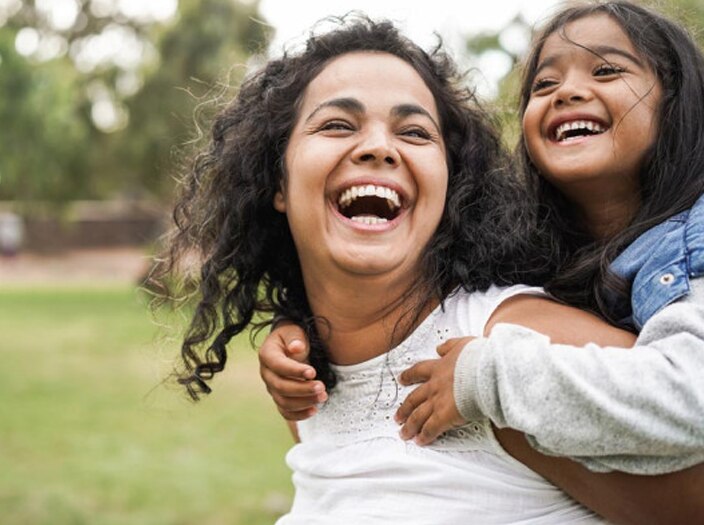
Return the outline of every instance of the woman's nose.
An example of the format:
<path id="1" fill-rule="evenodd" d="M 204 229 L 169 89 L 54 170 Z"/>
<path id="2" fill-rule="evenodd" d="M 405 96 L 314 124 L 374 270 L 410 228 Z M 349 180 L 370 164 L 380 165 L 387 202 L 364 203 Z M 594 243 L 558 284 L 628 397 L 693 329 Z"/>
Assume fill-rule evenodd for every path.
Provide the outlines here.
<path id="1" fill-rule="evenodd" d="M 393 138 L 388 136 L 388 132 L 384 130 L 370 130 L 362 136 L 362 140 L 353 153 L 353 161 L 359 163 L 381 163 L 392 166 L 398 165 L 400 161 L 400 156 L 393 142 Z"/>

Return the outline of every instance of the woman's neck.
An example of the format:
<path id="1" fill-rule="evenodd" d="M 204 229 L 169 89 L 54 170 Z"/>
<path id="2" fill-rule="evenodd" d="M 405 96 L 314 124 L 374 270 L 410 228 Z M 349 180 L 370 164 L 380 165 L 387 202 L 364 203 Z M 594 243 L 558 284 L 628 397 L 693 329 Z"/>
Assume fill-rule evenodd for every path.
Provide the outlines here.
<path id="1" fill-rule="evenodd" d="M 412 282 L 393 283 L 371 276 L 356 276 L 345 283 L 329 283 L 316 279 L 314 284 L 306 282 L 308 300 L 313 314 L 321 320 L 316 324 L 320 335 L 327 347 L 330 361 L 336 364 L 347 365 L 362 362 L 386 352 L 402 341 L 432 310 L 436 304 L 426 304 L 419 308 L 422 293 L 412 289 Z"/>

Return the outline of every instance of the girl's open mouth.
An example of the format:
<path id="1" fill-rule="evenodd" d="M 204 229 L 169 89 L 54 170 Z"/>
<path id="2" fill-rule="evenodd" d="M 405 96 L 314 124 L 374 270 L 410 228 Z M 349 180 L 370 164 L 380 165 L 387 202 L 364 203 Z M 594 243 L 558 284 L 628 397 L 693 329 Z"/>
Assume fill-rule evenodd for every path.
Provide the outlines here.
<path id="1" fill-rule="evenodd" d="M 608 127 L 598 122 L 590 120 L 576 120 L 563 123 L 555 127 L 550 136 L 555 142 L 564 142 L 588 136 L 598 135 L 607 131 Z"/>

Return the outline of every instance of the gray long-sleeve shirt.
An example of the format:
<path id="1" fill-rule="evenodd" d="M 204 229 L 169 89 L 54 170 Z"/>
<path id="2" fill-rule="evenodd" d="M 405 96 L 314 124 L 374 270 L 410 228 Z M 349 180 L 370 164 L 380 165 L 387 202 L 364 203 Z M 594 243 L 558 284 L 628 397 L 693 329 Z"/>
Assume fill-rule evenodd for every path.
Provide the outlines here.
<path id="1" fill-rule="evenodd" d="M 455 370 L 454 395 L 461 414 L 468 419 L 487 417 L 500 427 L 510 427 L 524 432 L 532 446 L 544 454 L 572 457 L 593 471 L 617 470 L 637 474 L 656 474 L 680 470 L 704 461 L 704 278 L 691 280 L 691 295 L 666 307 L 646 323 L 633 349 L 590 346 L 585 347 L 551 344 L 548 337 L 523 327 L 505 324 L 494 326 L 490 337 L 472 340 L 459 355 Z"/>

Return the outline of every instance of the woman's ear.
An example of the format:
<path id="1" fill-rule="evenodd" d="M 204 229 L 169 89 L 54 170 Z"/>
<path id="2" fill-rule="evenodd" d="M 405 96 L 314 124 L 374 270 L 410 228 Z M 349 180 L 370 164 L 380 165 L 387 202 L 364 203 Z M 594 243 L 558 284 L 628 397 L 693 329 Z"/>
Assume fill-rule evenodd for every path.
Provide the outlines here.
<path id="1" fill-rule="evenodd" d="M 274 208 L 278 211 L 282 213 L 286 213 L 286 207 L 285 198 L 282 191 L 280 190 L 275 194 L 273 202 Z"/>

